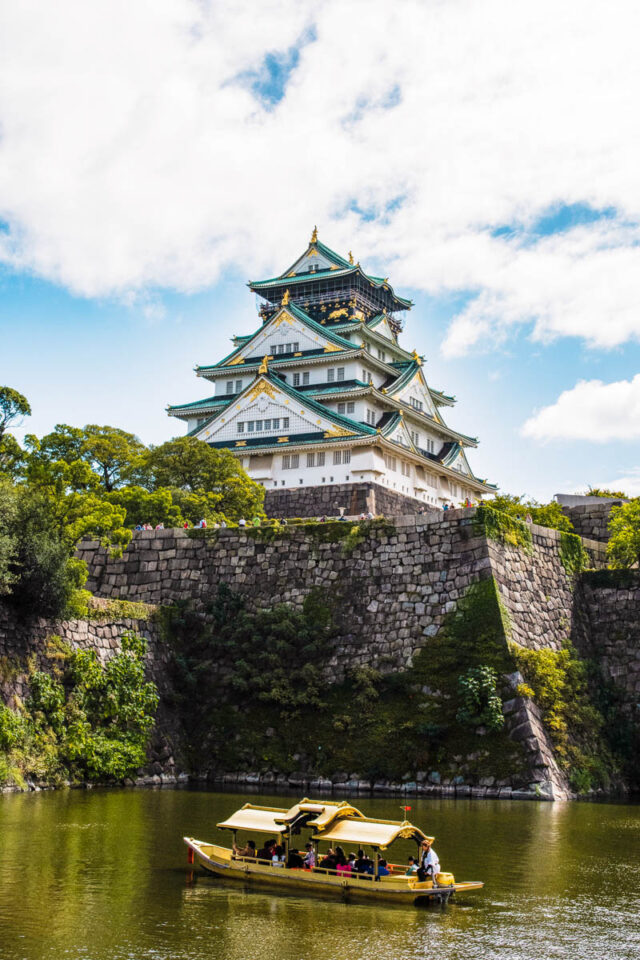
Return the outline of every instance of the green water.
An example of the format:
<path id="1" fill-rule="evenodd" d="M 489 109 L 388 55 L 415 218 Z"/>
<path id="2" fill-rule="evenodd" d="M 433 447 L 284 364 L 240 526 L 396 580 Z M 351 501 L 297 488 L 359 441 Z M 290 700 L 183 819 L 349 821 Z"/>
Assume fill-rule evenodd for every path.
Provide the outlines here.
<path id="1" fill-rule="evenodd" d="M 640 954 L 640 807 L 624 805 L 551 804 L 413 799 L 410 818 L 438 838 L 435 845 L 444 868 L 460 878 L 485 880 L 485 890 L 444 908 L 363 906 L 296 896 L 277 896 L 244 890 L 192 871 L 187 865 L 183 833 L 214 840 L 216 823 L 248 798 L 201 790 L 139 790 L 62 791 L 57 793 L 0 796 L 0 960 L 119 960 L 208 958 L 212 960 L 305 960 L 310 957 L 325 960 L 409 960 L 427 958 L 525 960 L 639 958 Z M 400 799 L 354 800 L 370 815 L 398 819 Z M 270 796 L 252 801 L 287 807 L 295 800 Z"/>

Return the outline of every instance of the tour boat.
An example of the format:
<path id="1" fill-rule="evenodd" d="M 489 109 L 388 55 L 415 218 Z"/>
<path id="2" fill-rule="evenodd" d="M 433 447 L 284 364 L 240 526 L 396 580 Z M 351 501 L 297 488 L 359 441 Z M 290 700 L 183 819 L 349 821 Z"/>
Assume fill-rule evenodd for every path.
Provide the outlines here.
<path id="1" fill-rule="evenodd" d="M 453 874 L 440 872 L 434 878 L 419 880 L 416 874 L 406 875 L 407 864 L 387 863 L 388 875 L 379 874 L 379 853 L 399 839 L 417 842 L 419 852 L 421 843 L 434 840 L 408 821 L 377 820 L 366 817 L 347 801 L 335 802 L 313 801 L 305 798 L 288 809 L 265 807 L 248 803 L 216 826 L 233 833 L 233 847 L 227 847 L 189 837 L 182 838 L 189 849 L 189 863 L 196 861 L 207 871 L 219 877 L 282 892 L 292 891 L 336 895 L 348 900 L 367 901 L 378 900 L 400 904 L 410 904 L 426 900 L 447 901 L 458 892 L 469 892 L 481 889 L 484 883 L 477 881 L 456 882 Z M 345 872 L 339 869 L 287 867 L 290 853 L 300 848 L 304 854 L 307 843 L 312 843 L 317 864 L 322 857 L 321 846 L 347 845 L 356 850 L 372 851 L 372 873 Z M 256 835 L 267 835 L 284 848 L 284 863 L 239 855 L 236 843 L 238 832 L 247 839 Z"/>

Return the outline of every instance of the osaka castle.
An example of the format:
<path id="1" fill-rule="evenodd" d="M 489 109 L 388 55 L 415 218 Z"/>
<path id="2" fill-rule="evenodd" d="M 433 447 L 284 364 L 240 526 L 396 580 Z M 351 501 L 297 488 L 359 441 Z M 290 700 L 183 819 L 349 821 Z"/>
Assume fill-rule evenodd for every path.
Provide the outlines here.
<path id="1" fill-rule="evenodd" d="M 240 459 L 249 476 L 270 491 L 370 482 L 418 505 L 434 507 L 474 500 L 497 489 L 472 474 L 466 451 L 477 446 L 477 439 L 456 431 L 445 424 L 443 409 L 454 406 L 455 398 L 428 385 L 423 357 L 399 345 L 404 315 L 413 304 L 395 293 L 387 279 L 368 275 L 350 253 L 345 259 L 319 241 L 316 228 L 306 249 L 280 276 L 247 284 L 258 297 L 259 327 L 252 332 L 233 337 L 233 350 L 218 362 L 196 367 L 196 374 L 213 385 L 212 395 L 194 402 L 168 406 L 168 414 L 186 421 L 189 434 L 217 448 L 227 448 Z"/>

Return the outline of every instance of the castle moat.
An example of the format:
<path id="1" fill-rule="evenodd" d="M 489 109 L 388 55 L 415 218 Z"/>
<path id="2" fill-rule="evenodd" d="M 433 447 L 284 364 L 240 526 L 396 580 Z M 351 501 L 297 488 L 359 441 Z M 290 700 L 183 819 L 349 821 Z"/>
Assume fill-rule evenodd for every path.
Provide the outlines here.
<path id="1" fill-rule="evenodd" d="M 443 908 L 394 908 L 358 905 L 298 896 L 276 896 L 227 885 L 188 866 L 183 834 L 223 840 L 214 825 L 247 800 L 286 808 L 292 796 L 251 796 L 192 789 L 96 789 L 8 795 L 0 797 L 0 956 L 5 960 L 139 960 L 152 957 L 156 960 L 252 960 L 257 957 L 291 960 L 386 957 L 410 960 L 432 956 L 462 960 L 535 960 L 552 958 L 630 960 L 640 954 L 640 806 L 621 804 L 546 804 L 411 798 L 411 820 L 436 837 L 435 845 L 444 870 L 485 881 L 484 890 Z M 369 797 L 361 804 L 370 817 L 398 819 L 403 799 Z"/>

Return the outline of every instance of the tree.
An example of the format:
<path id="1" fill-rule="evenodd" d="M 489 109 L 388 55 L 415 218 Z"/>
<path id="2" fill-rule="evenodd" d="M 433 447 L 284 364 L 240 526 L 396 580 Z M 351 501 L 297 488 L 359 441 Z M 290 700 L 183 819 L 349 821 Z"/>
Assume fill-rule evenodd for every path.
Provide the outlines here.
<path id="1" fill-rule="evenodd" d="M 14 567 L 16 552 L 15 522 L 17 511 L 17 499 L 15 491 L 10 482 L 0 476 L 0 596 L 9 593 L 17 578 Z"/>
<path id="2" fill-rule="evenodd" d="M 624 500 L 629 499 L 627 493 L 620 491 L 615 491 L 605 488 L 593 487 L 589 486 L 586 495 L 595 497 L 617 499 L 622 499 Z"/>
<path id="3" fill-rule="evenodd" d="M 609 529 L 610 537 L 607 549 L 608 555 L 613 567 L 627 569 L 640 564 L 640 497 L 631 500 L 619 506 L 614 506 L 611 510 L 609 522 Z"/>
<path id="4" fill-rule="evenodd" d="M 115 427 L 94 425 L 88 425 L 81 429 L 64 424 L 58 424 L 53 432 L 42 438 L 34 455 L 41 461 L 52 462 L 62 461 L 68 465 L 80 461 L 88 465 L 105 490 L 109 492 L 131 480 L 141 468 L 147 449 L 135 435 Z"/>
<path id="5" fill-rule="evenodd" d="M 546 504 L 542 504 L 534 500 L 525 500 L 523 495 L 497 494 L 493 500 L 486 501 L 487 505 L 503 512 L 516 519 L 525 520 L 529 514 L 535 524 L 567 532 L 573 532 L 574 528 L 570 520 L 562 511 L 560 504 L 556 500 Z"/>
<path id="6" fill-rule="evenodd" d="M 0 437 L 0 476 L 4 476 L 12 480 L 16 480 L 22 477 L 25 471 L 29 456 L 28 451 L 24 450 L 17 441 L 11 434 L 6 433 Z"/>
<path id="7" fill-rule="evenodd" d="M 126 511 L 125 526 L 132 528 L 139 524 L 149 523 L 153 526 L 162 523 L 166 527 L 176 527 L 182 525 L 184 519 L 180 507 L 174 502 L 171 490 L 163 488 L 151 492 L 140 486 L 126 486 L 105 495 L 110 503 L 122 507 Z"/>
<path id="8" fill-rule="evenodd" d="M 168 487 L 174 490 L 174 501 L 181 506 L 183 514 L 195 516 L 194 509 L 198 512 L 223 515 L 232 520 L 236 520 L 243 516 L 263 515 L 264 489 L 249 478 L 236 457 L 228 450 L 211 448 L 207 443 L 188 436 L 169 441 L 152 450 L 145 459 L 154 489 Z M 186 494 L 206 495 L 206 505 L 201 500 L 183 505 Z"/>
<path id="9" fill-rule="evenodd" d="M 29 402 L 24 396 L 14 389 L 7 386 L 0 386 L 0 438 L 4 435 L 7 429 L 23 417 L 31 415 L 31 408 Z"/>

